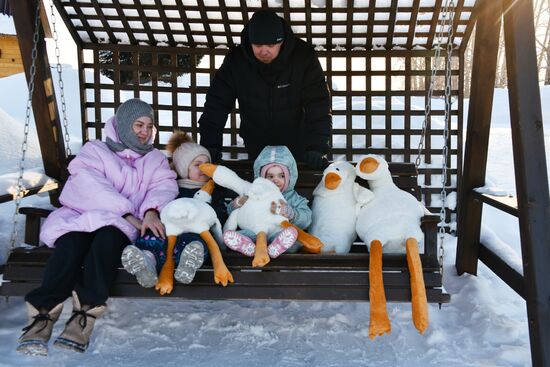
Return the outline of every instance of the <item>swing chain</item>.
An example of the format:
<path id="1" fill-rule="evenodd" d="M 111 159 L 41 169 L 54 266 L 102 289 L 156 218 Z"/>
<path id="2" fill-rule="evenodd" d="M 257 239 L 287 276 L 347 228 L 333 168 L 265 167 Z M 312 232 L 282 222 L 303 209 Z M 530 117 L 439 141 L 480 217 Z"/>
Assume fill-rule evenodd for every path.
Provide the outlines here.
<path id="1" fill-rule="evenodd" d="M 70 143 L 70 139 L 67 116 L 66 111 L 66 106 L 64 88 L 64 84 L 62 76 L 62 67 L 60 61 L 60 50 L 58 44 L 58 34 L 56 28 L 56 18 L 54 10 L 54 6 L 52 1 L 50 1 L 51 19 L 52 26 L 53 30 L 52 34 L 55 44 L 55 54 L 57 62 L 56 68 L 58 75 L 58 83 L 60 91 L 61 109 L 62 109 L 65 147 L 67 159 L 71 154 Z"/>
<path id="2" fill-rule="evenodd" d="M 447 53 L 445 74 L 445 113 L 443 135 L 444 142 L 442 152 L 442 160 L 441 185 L 442 189 L 440 194 L 442 203 L 439 214 L 440 218 L 439 235 L 440 244 L 439 251 L 439 263 L 441 274 L 443 274 L 444 247 L 445 229 L 443 223 L 445 223 L 446 217 L 447 191 L 446 192 L 449 146 L 451 143 L 449 140 L 449 131 L 451 124 L 451 108 L 452 102 L 451 98 L 452 76 L 452 63 L 453 43 L 452 41 L 454 34 L 453 26 L 454 22 L 454 13 L 452 10 L 449 14 L 449 30 L 447 44 Z M 454 6 L 454 0 L 451 0 L 449 5 Z"/>
<path id="3" fill-rule="evenodd" d="M 20 203 L 23 196 L 25 196 L 25 189 L 23 186 L 23 178 L 26 152 L 28 145 L 27 145 L 31 114 L 32 99 L 35 87 L 36 62 L 38 55 L 38 48 L 40 21 L 40 4 L 41 0 L 38 0 L 35 15 L 35 30 L 33 36 L 33 46 L 31 55 L 32 61 L 29 74 L 28 91 L 28 97 L 26 109 L 23 142 L 21 146 L 21 158 L 19 162 L 19 174 L 16 185 L 15 202 L 15 210 L 13 216 L 13 225 L 10 243 L 10 249 L 15 248 L 18 233 L 17 229 Z"/>
<path id="4" fill-rule="evenodd" d="M 454 33 L 453 27 L 454 21 L 454 11 L 455 7 L 454 0 L 447 0 L 441 12 L 443 14 L 442 23 L 438 32 L 435 50 L 431 70 L 430 83 L 424 112 L 424 118 L 418 148 L 418 152 L 415 161 L 415 167 L 418 175 L 426 134 L 428 124 L 431 114 L 431 106 L 437 70 L 441 57 L 441 45 L 443 42 L 444 29 L 448 28 L 447 35 L 447 58 L 445 68 L 445 113 L 443 134 L 442 165 L 441 181 L 442 185 L 441 196 L 441 206 L 439 215 L 440 219 L 438 232 L 439 236 L 439 255 L 438 259 L 440 273 L 443 277 L 444 241 L 445 233 L 446 207 L 447 197 L 446 193 L 447 167 L 448 143 L 450 123 L 451 101 L 451 57 L 453 49 L 453 45 L 452 41 Z"/>

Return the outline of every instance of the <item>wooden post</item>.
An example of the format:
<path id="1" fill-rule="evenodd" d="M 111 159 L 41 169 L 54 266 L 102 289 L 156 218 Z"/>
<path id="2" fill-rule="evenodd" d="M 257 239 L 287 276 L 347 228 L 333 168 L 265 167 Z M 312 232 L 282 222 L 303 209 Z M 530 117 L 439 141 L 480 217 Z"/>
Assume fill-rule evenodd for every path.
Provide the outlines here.
<path id="1" fill-rule="evenodd" d="M 63 180 L 66 176 L 66 170 L 67 162 L 62 131 L 56 102 L 55 93 L 48 60 L 43 30 L 41 30 L 38 44 L 36 65 L 35 86 L 32 101 L 32 107 L 38 135 L 45 172 L 49 176 L 58 180 Z M 12 11 L 27 80 L 29 82 L 32 59 L 33 38 L 37 1 L 10 1 Z M 55 201 L 55 197 L 50 199 Z"/>
<path id="2" fill-rule="evenodd" d="M 548 269 L 550 262 L 550 203 L 540 95 L 535 44 L 535 39 L 533 5 L 531 0 L 519 1 L 505 0 L 504 5 L 504 28 L 512 136 L 522 255 L 532 360 L 533 366 L 550 366 L 550 286 Z"/>
<path id="3" fill-rule="evenodd" d="M 472 194 L 473 188 L 485 186 L 485 179 L 490 126 L 495 79 L 501 20 L 501 1 L 485 0 L 479 3 L 476 30 L 471 81 L 471 90 L 468 116 L 466 141 L 464 155 L 464 166 L 462 180 L 458 187 L 459 195 L 459 204 L 457 210 L 458 231 L 457 252 L 455 264 L 458 274 L 466 273 L 477 274 L 477 268 L 481 225 L 482 203 L 475 200 Z"/>

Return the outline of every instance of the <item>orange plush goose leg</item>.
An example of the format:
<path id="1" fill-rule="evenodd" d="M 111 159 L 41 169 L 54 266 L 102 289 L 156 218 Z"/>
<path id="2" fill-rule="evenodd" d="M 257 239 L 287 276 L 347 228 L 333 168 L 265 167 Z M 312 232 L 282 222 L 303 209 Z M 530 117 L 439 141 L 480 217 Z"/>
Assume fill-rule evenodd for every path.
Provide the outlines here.
<path id="1" fill-rule="evenodd" d="M 378 336 L 391 332 L 391 325 L 387 314 L 385 293 L 382 274 L 382 245 L 380 241 L 376 240 L 371 241 L 369 267 L 369 281 L 370 285 L 369 290 L 370 312 L 369 338 L 373 339 Z"/>
<path id="2" fill-rule="evenodd" d="M 280 225 L 284 228 L 293 227 L 297 230 L 298 234 L 297 240 L 303 245 L 302 251 L 308 253 L 314 253 L 312 254 L 320 253 L 323 247 L 323 243 L 316 237 L 304 231 L 303 230 L 287 221 L 283 221 Z"/>
<path id="3" fill-rule="evenodd" d="M 175 266 L 173 257 L 174 249 L 176 241 L 176 236 L 168 236 L 168 243 L 166 253 L 166 260 L 163 266 L 159 275 L 159 278 L 155 286 L 155 289 L 158 290 L 161 295 L 169 294 L 173 291 L 174 277 L 173 279 Z"/>
<path id="4" fill-rule="evenodd" d="M 257 234 L 255 254 L 252 264 L 253 267 L 262 267 L 270 262 L 270 258 L 267 251 L 267 238 L 266 233 L 262 231 Z"/>
<path id="5" fill-rule="evenodd" d="M 222 255 L 218 246 L 216 242 L 209 231 L 203 231 L 200 235 L 202 239 L 206 242 L 210 255 L 214 270 L 214 280 L 217 285 L 221 283 L 224 287 L 229 283 L 227 282 L 233 283 L 234 281 L 232 275 L 229 271 L 224 262 Z"/>
<path id="6" fill-rule="evenodd" d="M 417 240 L 414 238 L 409 238 L 406 242 L 406 249 L 407 261 L 410 274 L 410 282 L 412 297 L 412 312 L 413 322 L 417 330 L 418 330 L 422 335 L 429 325 L 429 320 L 425 285 L 423 277 L 422 265 L 419 254 Z"/>

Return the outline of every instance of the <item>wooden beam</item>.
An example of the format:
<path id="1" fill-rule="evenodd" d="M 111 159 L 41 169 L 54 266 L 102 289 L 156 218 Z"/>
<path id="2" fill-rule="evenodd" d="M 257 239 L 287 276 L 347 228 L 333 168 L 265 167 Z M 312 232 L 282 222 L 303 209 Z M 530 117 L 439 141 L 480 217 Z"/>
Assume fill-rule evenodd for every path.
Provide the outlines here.
<path id="1" fill-rule="evenodd" d="M 44 32 L 45 38 L 52 38 L 52 33 L 47 16 L 44 5 L 44 2 L 41 2 L 40 7 L 40 12 L 41 22 Z"/>
<path id="2" fill-rule="evenodd" d="M 519 273 L 504 260 L 500 257 L 488 247 L 481 242 L 479 245 L 479 259 L 522 298 L 525 298 L 523 275 Z"/>
<path id="3" fill-rule="evenodd" d="M 512 137 L 521 244 L 525 282 L 525 289 L 530 337 L 532 362 L 534 366 L 550 366 L 550 285 L 547 267 L 550 263 L 550 204 L 545 147 L 536 54 L 533 5 L 531 0 L 519 1 L 505 0 L 504 5 L 504 29 Z"/>
<path id="4" fill-rule="evenodd" d="M 464 167 L 462 181 L 458 186 L 459 204 L 457 209 L 458 235 L 455 265 L 459 275 L 465 272 L 476 274 L 477 270 L 481 223 L 482 203 L 476 200 L 473 195 L 473 188 L 485 186 L 485 178 L 492 107 L 495 79 L 501 17 L 500 7 L 501 1 L 487 0 L 480 2 L 479 15 L 477 20 L 472 72 L 472 83 L 467 124 L 467 131 L 464 155 Z"/>
<path id="5" fill-rule="evenodd" d="M 13 35 L 0 35 L 0 78 L 8 76 L 19 73 L 24 71 L 23 64 L 19 48 L 19 45 L 17 40 L 17 36 Z"/>
<path id="6" fill-rule="evenodd" d="M 63 136 L 56 101 L 54 88 L 42 29 L 41 28 L 37 51 L 35 86 L 32 102 L 32 107 L 40 145 L 45 174 L 57 180 L 62 181 L 66 178 L 66 168 L 67 164 Z M 30 79 L 30 71 L 32 59 L 33 38 L 37 1 L 11 1 L 10 4 L 12 8 L 14 21 L 26 75 L 28 83 Z M 54 203 L 57 198 L 50 198 Z"/>

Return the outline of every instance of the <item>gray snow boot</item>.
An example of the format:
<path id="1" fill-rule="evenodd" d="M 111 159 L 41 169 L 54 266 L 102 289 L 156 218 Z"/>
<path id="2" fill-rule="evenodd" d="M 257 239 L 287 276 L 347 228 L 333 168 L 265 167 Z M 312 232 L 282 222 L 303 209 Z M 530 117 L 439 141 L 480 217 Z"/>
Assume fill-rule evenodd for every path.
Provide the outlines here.
<path id="1" fill-rule="evenodd" d="M 63 303 L 57 304 L 53 309 L 46 313 L 38 311 L 35 307 L 26 301 L 29 324 L 23 329 L 23 333 L 19 339 L 19 343 L 16 349 L 18 352 L 29 355 L 36 355 L 47 356 L 48 352 L 48 342 L 52 333 L 54 323 L 58 320 L 63 308 Z"/>
<path id="2" fill-rule="evenodd" d="M 134 245 L 128 245 L 123 251 L 121 257 L 121 261 L 124 268 L 129 274 L 135 275 L 138 282 L 142 287 L 149 288 L 154 287 L 158 280 L 156 268 L 149 258 L 144 252 Z"/>
<path id="3" fill-rule="evenodd" d="M 181 253 L 179 263 L 177 269 L 175 270 L 174 277 L 176 280 L 184 284 L 188 284 L 191 283 L 195 276 L 196 272 L 202 265 L 204 261 L 204 252 L 203 245 L 197 241 L 193 241 L 186 246 Z"/>
<path id="4" fill-rule="evenodd" d="M 65 328 L 59 337 L 54 341 L 54 346 L 80 352 L 82 353 L 86 351 L 92 333 L 96 318 L 102 315 L 106 309 L 106 305 L 98 306 L 91 308 L 86 305 L 81 306 L 80 302 L 76 293 L 73 290 L 73 310 L 71 316 L 67 322 Z"/>

